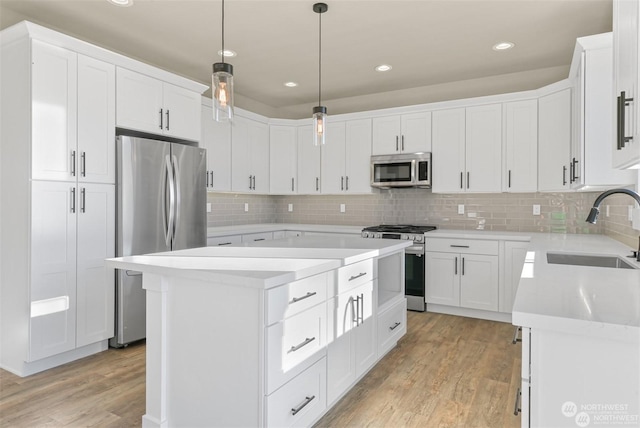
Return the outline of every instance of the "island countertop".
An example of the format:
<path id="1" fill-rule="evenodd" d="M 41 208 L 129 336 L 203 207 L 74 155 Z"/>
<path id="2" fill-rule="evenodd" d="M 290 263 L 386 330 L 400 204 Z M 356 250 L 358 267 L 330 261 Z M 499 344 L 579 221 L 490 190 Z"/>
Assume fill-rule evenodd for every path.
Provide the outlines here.
<path id="1" fill-rule="evenodd" d="M 540 328 L 579 334 L 603 335 L 610 338 L 616 337 L 622 340 L 638 341 L 640 337 L 640 263 L 629 257 L 630 248 L 610 238 L 600 235 L 569 235 L 531 234 L 531 239 L 514 304 L 512 315 L 513 324 L 527 327 Z M 557 264 L 552 264 L 547 261 L 547 252 L 593 255 L 617 255 L 636 267 L 636 269 L 623 269 Z"/>

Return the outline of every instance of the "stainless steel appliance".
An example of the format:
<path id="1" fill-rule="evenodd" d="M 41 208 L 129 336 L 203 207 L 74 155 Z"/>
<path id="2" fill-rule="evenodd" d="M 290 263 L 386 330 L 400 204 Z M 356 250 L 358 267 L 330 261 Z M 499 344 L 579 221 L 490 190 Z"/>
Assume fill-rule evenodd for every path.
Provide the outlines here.
<path id="1" fill-rule="evenodd" d="M 116 145 L 117 161 L 117 204 L 116 253 L 118 257 L 206 246 L 206 191 L 205 187 L 206 153 L 204 149 L 181 144 L 127 136 L 118 136 Z M 146 296 L 142 286 L 142 274 L 138 272 L 118 269 L 116 277 L 116 314 L 115 336 L 109 343 L 114 347 L 120 347 L 146 337 Z"/>
<path id="2" fill-rule="evenodd" d="M 425 296 L 425 246 L 424 233 L 437 229 L 437 226 L 413 225 L 380 225 L 364 228 L 361 234 L 362 238 L 371 238 L 400 239 L 413 241 L 413 245 L 405 249 L 405 296 L 407 299 L 407 309 L 417 311 L 426 311 Z"/>
<path id="3" fill-rule="evenodd" d="M 411 154 L 383 155 L 371 156 L 371 186 L 381 188 L 404 187 L 412 187 L 431 188 L 431 153 L 413 153 Z"/>

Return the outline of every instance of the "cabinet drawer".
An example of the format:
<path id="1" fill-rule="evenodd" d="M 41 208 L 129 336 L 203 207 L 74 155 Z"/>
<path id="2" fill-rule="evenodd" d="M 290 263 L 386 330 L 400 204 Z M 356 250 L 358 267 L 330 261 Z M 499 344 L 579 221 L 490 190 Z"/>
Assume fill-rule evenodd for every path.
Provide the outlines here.
<path id="1" fill-rule="evenodd" d="M 327 280 L 330 273 L 327 272 L 290 283 L 283 286 L 271 289 L 267 291 L 267 326 L 284 319 L 290 317 L 322 302 L 327 299 Z"/>
<path id="2" fill-rule="evenodd" d="M 271 232 L 261 232 L 263 233 L 243 234 L 241 240 L 242 238 L 242 243 L 247 243 L 259 241 L 269 240 L 273 239 L 273 233 Z"/>
<path id="3" fill-rule="evenodd" d="M 449 239 L 427 238 L 425 240 L 425 251 L 449 252 L 453 253 L 470 254 L 477 254 L 498 255 L 498 241 L 490 240 Z"/>
<path id="4" fill-rule="evenodd" d="M 221 246 L 226 245 L 239 244 L 242 242 L 241 235 L 230 235 L 232 236 L 211 237 L 207 239 L 207 246 Z"/>
<path id="5" fill-rule="evenodd" d="M 302 373 L 278 390 L 266 397 L 266 426 L 272 427 L 311 426 L 323 413 L 326 408 L 326 358 L 322 358 Z"/>
<path id="6" fill-rule="evenodd" d="M 378 355 L 381 356 L 387 353 L 396 343 L 400 338 L 406 334 L 407 328 L 407 318 L 406 299 L 403 298 L 400 302 L 397 303 L 386 311 L 379 315 L 378 320 Z"/>
<path id="7" fill-rule="evenodd" d="M 351 264 L 338 269 L 337 274 L 337 287 L 336 294 L 342 293 L 360 285 L 368 282 L 374 279 L 373 259 L 368 259 L 363 261 Z"/>
<path id="8" fill-rule="evenodd" d="M 298 374 L 314 362 L 314 357 L 320 358 L 326 353 L 327 331 L 327 310 L 326 303 L 322 303 L 298 314 L 275 324 L 267 328 L 267 393 L 273 392 L 284 383 Z"/>

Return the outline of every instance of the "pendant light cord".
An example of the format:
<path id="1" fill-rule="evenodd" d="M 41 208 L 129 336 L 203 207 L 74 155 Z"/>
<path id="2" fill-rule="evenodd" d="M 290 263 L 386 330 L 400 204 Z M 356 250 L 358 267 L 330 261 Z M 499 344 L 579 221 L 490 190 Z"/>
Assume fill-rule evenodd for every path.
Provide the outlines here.
<path id="1" fill-rule="evenodd" d="M 322 49 L 321 51 L 322 45 L 322 25 L 321 21 L 322 13 L 321 11 L 318 15 L 319 15 L 319 94 L 318 99 L 319 97 L 318 106 L 322 105 L 321 104 L 321 55 Z"/>
<path id="2" fill-rule="evenodd" d="M 224 65 L 225 61 L 225 51 L 224 47 L 225 43 L 224 34 L 224 23 L 225 19 L 224 10 L 224 0 L 222 0 L 222 62 Z"/>

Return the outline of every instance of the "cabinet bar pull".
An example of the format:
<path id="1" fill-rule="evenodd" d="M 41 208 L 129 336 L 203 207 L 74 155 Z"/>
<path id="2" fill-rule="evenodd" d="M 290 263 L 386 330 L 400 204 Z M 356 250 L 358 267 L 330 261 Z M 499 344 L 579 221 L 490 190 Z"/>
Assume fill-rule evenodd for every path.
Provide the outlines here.
<path id="1" fill-rule="evenodd" d="M 400 322 L 396 322 L 393 326 L 389 327 L 389 330 L 392 331 L 396 329 L 397 327 L 401 325 L 401 323 Z"/>
<path id="2" fill-rule="evenodd" d="M 522 388 L 518 387 L 516 393 L 515 401 L 514 414 L 516 417 L 521 411 L 520 405 L 521 395 L 521 389 Z"/>
<path id="3" fill-rule="evenodd" d="M 466 258 L 462 257 L 462 275 L 465 275 L 465 259 Z"/>
<path id="4" fill-rule="evenodd" d="M 249 190 L 253 189 L 252 188 L 252 177 L 250 174 L 249 179 Z"/>
<path id="5" fill-rule="evenodd" d="M 469 245 L 450 245 L 450 247 L 455 248 L 470 248 Z"/>
<path id="6" fill-rule="evenodd" d="M 314 399 L 315 399 L 315 396 L 311 396 L 311 397 L 306 396 L 304 402 L 296 408 L 292 408 L 291 411 L 292 415 L 296 415 L 299 412 L 306 406 Z"/>
<path id="7" fill-rule="evenodd" d="M 316 191 L 319 191 L 319 179 L 320 178 L 316 177 Z"/>
<path id="8" fill-rule="evenodd" d="M 345 177 L 341 176 L 341 189 L 343 192 L 344 188 L 344 178 Z"/>
<path id="9" fill-rule="evenodd" d="M 620 96 L 617 97 L 617 117 L 616 124 L 617 128 L 616 139 L 616 146 L 617 150 L 621 150 L 623 147 L 622 139 L 624 130 L 621 126 L 624 120 L 623 118 L 624 112 L 624 104 L 622 104 L 622 95 L 625 92 L 622 92 Z"/>
<path id="10" fill-rule="evenodd" d="M 159 111 L 160 119 L 160 125 L 159 127 L 162 131 L 163 127 L 163 111 L 162 107 Z"/>
<path id="11" fill-rule="evenodd" d="M 211 176 L 211 186 L 213 189 L 214 185 L 214 174 L 213 170 L 210 172 Z"/>
<path id="12" fill-rule="evenodd" d="M 255 190 L 256 188 L 256 176 L 253 176 L 253 183 L 252 190 Z"/>
<path id="13" fill-rule="evenodd" d="M 357 275 L 351 276 L 348 281 L 351 281 L 366 275 L 366 272 L 362 272 Z"/>
<path id="14" fill-rule="evenodd" d="M 76 174 L 76 152 L 77 151 L 73 150 L 71 152 L 71 176 L 75 176 Z"/>
<path id="15" fill-rule="evenodd" d="M 463 189 L 463 172 L 460 172 L 460 188 Z"/>
<path id="16" fill-rule="evenodd" d="M 511 188 L 511 170 L 508 170 L 508 188 Z"/>
<path id="17" fill-rule="evenodd" d="M 396 136 L 396 151 L 400 150 L 399 149 L 399 138 L 400 137 Z"/>
<path id="18" fill-rule="evenodd" d="M 364 295 L 362 292 L 361 295 L 357 297 L 357 324 L 359 325 L 364 322 Z"/>
<path id="19" fill-rule="evenodd" d="M 293 193 L 294 189 L 294 178 L 292 178 L 291 181 L 291 190 Z"/>
<path id="20" fill-rule="evenodd" d="M 313 341 L 317 338 L 313 337 L 311 338 L 307 338 L 301 343 L 297 345 L 291 347 L 289 351 L 287 353 L 295 352 Z"/>
<path id="21" fill-rule="evenodd" d="M 511 343 L 515 345 L 518 342 L 522 342 L 522 339 L 518 338 L 518 334 L 522 327 L 516 326 L 515 325 L 513 338 Z"/>
<path id="22" fill-rule="evenodd" d="M 264 241 L 266 239 L 264 238 L 257 238 L 253 240 L 255 241 L 254 242 L 260 241 Z"/>
<path id="23" fill-rule="evenodd" d="M 345 190 L 348 191 L 349 189 L 349 178 L 350 177 L 346 176 L 346 186 Z"/>
<path id="24" fill-rule="evenodd" d="M 76 209 L 76 191 L 75 187 L 71 189 L 71 213 L 75 213 Z"/>
<path id="25" fill-rule="evenodd" d="M 454 266 L 454 275 L 458 275 L 458 257 L 455 257 Z"/>
<path id="26" fill-rule="evenodd" d="M 84 177 L 86 176 L 86 152 L 82 151 L 84 152 L 81 152 L 81 176 Z"/>
<path id="27" fill-rule="evenodd" d="M 86 196 L 85 188 L 81 188 L 80 208 L 80 212 L 85 214 L 85 205 L 86 201 L 85 194 Z"/>
<path id="28" fill-rule="evenodd" d="M 226 242 L 222 243 L 219 243 L 218 246 L 230 245 L 233 243 L 231 242 Z"/>
<path id="29" fill-rule="evenodd" d="M 306 295 L 305 295 L 301 297 L 295 297 L 289 302 L 291 303 L 295 303 L 303 300 L 313 296 L 317 294 L 317 292 L 307 292 Z"/>
<path id="30" fill-rule="evenodd" d="M 467 183 L 466 188 L 469 189 L 470 187 L 470 172 L 467 172 Z"/>
<path id="31" fill-rule="evenodd" d="M 618 116 L 617 127 L 618 131 L 617 138 L 617 149 L 619 150 L 625 147 L 626 143 L 634 138 L 625 136 L 625 114 L 626 106 L 629 106 L 628 102 L 633 101 L 633 98 L 626 98 L 626 94 L 623 90 L 618 98 L 618 107 L 617 112 Z"/>
<path id="32" fill-rule="evenodd" d="M 401 138 L 401 149 L 403 152 L 405 148 L 404 141 L 404 135 L 402 135 Z"/>
<path id="33" fill-rule="evenodd" d="M 574 157 L 572 161 L 573 176 L 572 178 L 573 182 L 578 181 L 576 180 L 580 178 L 577 174 L 577 164 L 580 162 Z"/>
<path id="34" fill-rule="evenodd" d="M 563 166 L 563 186 L 567 184 L 566 177 L 567 167 L 565 166 Z"/>
<path id="35" fill-rule="evenodd" d="M 206 187 L 209 187 L 209 171 L 206 171 Z"/>
<path id="36" fill-rule="evenodd" d="M 166 115 L 166 130 L 169 130 L 170 128 L 169 129 L 170 113 L 168 109 L 167 108 Z"/>

